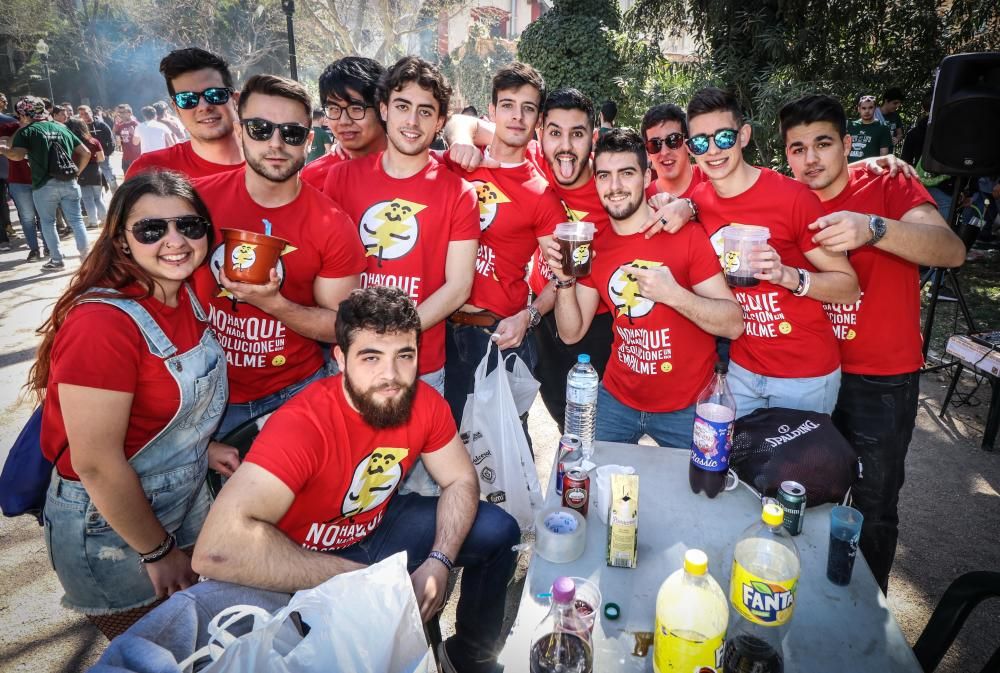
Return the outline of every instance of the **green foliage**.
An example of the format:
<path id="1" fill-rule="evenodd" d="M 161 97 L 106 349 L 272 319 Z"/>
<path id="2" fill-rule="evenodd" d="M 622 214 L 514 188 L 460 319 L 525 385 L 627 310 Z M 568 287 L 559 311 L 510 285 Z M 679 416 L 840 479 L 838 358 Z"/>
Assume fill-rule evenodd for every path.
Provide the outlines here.
<path id="1" fill-rule="evenodd" d="M 471 31 L 466 43 L 453 51 L 441 61 L 441 69 L 464 100 L 466 105 L 474 105 L 481 114 L 485 113 L 491 100 L 493 74 L 501 67 L 515 60 L 514 45 L 510 41 L 486 37 L 484 30 L 477 25 L 475 30 Z"/>
<path id="2" fill-rule="evenodd" d="M 615 30 L 619 25 L 619 16 L 616 5 L 609 0 L 561 0 L 556 2 L 554 9 L 529 25 L 521 36 L 518 48 L 519 59 L 532 65 L 541 72 L 550 90 L 573 85 L 589 96 L 598 104 L 607 99 L 618 100 L 621 96 L 620 79 L 622 67 L 616 48 L 618 41 Z"/>

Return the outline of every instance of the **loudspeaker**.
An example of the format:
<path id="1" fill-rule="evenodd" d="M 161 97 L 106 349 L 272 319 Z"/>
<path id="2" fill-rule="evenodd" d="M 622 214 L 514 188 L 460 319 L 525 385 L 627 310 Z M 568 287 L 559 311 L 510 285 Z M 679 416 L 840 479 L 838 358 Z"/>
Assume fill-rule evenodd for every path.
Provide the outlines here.
<path id="1" fill-rule="evenodd" d="M 943 59 L 936 75 L 930 114 L 922 157 L 924 170 L 937 174 L 979 176 L 1000 174 L 1000 51 L 952 55 Z"/>

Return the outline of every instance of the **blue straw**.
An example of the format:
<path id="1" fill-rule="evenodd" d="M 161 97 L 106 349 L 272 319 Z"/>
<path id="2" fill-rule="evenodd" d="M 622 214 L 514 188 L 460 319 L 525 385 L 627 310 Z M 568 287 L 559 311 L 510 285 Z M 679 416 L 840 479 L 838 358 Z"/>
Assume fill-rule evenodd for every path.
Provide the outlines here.
<path id="1" fill-rule="evenodd" d="M 265 235 L 270 236 L 271 234 L 272 228 L 272 224 L 269 220 L 265 219 L 262 219 L 263 223 L 265 227 Z"/>

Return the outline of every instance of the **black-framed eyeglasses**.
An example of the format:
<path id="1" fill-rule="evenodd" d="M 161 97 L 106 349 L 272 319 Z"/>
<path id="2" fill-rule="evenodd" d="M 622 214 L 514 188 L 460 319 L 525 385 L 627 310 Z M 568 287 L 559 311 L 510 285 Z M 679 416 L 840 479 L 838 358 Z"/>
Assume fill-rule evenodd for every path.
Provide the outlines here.
<path id="1" fill-rule="evenodd" d="M 344 107 L 334 103 L 327 103 L 323 109 L 325 117 L 332 120 L 339 120 L 345 111 L 349 119 L 359 121 L 363 119 L 366 113 L 367 109 L 375 107 L 373 105 L 353 103 Z"/>
<path id="2" fill-rule="evenodd" d="M 714 140 L 716 147 L 720 150 L 727 150 L 733 147 L 736 143 L 738 139 L 738 129 L 721 129 L 712 134 L 699 134 L 688 139 L 686 143 L 692 154 L 697 155 L 704 155 L 710 148 L 710 140 Z"/>
<path id="3" fill-rule="evenodd" d="M 269 141 L 277 128 L 284 143 L 294 146 L 302 146 L 306 141 L 311 129 L 298 123 L 276 123 L 260 118 L 248 118 L 240 122 L 249 137 L 257 141 Z"/>
<path id="4" fill-rule="evenodd" d="M 232 91 L 229 87 L 211 87 L 199 92 L 191 91 L 176 92 L 173 96 L 174 101 L 179 108 L 186 110 L 193 109 L 197 107 L 202 96 L 210 105 L 221 105 L 227 103 L 230 99 Z"/>
<path id="5" fill-rule="evenodd" d="M 645 143 L 646 150 L 650 154 L 658 154 L 664 145 L 673 150 L 679 149 L 683 145 L 684 139 L 684 134 L 677 132 L 673 132 L 662 138 L 658 137 L 648 139 Z"/>
<path id="6" fill-rule="evenodd" d="M 190 240 L 197 240 L 205 237 L 211 224 L 206 218 L 196 215 L 186 215 L 173 218 L 147 218 L 139 220 L 133 224 L 131 228 L 126 228 L 140 244 L 155 244 L 166 236 L 171 221 L 182 236 Z"/>

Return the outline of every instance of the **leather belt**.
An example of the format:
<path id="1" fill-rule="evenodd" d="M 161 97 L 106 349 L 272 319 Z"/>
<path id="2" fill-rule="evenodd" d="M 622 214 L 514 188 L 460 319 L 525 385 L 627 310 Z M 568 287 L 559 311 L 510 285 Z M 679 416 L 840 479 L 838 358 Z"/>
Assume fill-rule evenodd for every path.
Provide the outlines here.
<path id="1" fill-rule="evenodd" d="M 488 310 L 485 310 L 477 313 L 473 313 L 457 311 L 452 314 L 448 317 L 448 321 L 455 324 L 487 328 L 492 329 L 504 318 Z"/>

